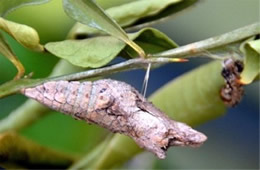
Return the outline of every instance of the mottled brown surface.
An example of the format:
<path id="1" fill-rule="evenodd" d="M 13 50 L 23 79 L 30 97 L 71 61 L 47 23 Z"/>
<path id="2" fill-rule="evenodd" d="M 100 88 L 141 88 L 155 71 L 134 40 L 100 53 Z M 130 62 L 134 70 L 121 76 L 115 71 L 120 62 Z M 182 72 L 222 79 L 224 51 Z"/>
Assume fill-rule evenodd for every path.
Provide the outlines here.
<path id="1" fill-rule="evenodd" d="M 225 105 L 230 106 L 228 107 L 233 107 L 240 103 L 244 94 L 243 84 L 240 83 L 240 75 L 243 70 L 243 64 L 241 61 L 230 58 L 223 61 L 223 66 L 222 73 L 221 73 L 225 80 L 225 84 L 221 89 L 220 94 L 221 98 Z"/>
<path id="2" fill-rule="evenodd" d="M 25 95 L 42 103 L 55 110 L 71 115 L 77 119 L 97 124 L 114 132 L 122 133 L 133 138 L 139 146 L 153 152 L 157 157 L 161 159 L 165 158 L 165 151 L 171 146 L 199 146 L 208 138 L 203 134 L 194 130 L 186 124 L 170 120 L 166 115 L 156 108 L 138 93 L 139 92 L 129 85 L 123 82 L 107 79 L 92 82 L 85 82 L 81 83 L 76 81 L 72 82 L 62 81 L 48 82 L 34 88 L 27 88 L 22 91 Z"/>

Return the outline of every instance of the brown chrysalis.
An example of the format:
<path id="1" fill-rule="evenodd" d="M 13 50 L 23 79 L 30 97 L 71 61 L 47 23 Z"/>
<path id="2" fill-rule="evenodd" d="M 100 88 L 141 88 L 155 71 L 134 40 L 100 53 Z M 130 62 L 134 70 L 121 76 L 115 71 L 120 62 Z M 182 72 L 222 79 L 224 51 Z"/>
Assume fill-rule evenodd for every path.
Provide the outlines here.
<path id="1" fill-rule="evenodd" d="M 53 109 L 72 116 L 80 120 L 84 120 L 90 123 L 95 123 L 114 132 L 122 133 L 134 139 L 139 146 L 148 150 L 156 154 L 158 158 L 165 159 L 165 151 L 171 146 L 200 146 L 207 138 L 205 135 L 195 130 L 183 123 L 177 122 L 168 118 L 164 113 L 159 110 L 149 102 L 131 86 L 123 82 L 107 79 L 91 82 L 63 81 L 51 81 L 35 87 L 23 89 L 22 93 L 29 97 L 34 99 L 47 106 Z"/>
<path id="2" fill-rule="evenodd" d="M 243 63 L 239 60 L 234 60 L 230 58 L 223 61 L 223 68 L 221 73 L 225 80 L 225 84 L 221 89 L 221 90 L 220 94 L 223 101 L 227 106 L 233 107 L 238 104 L 241 100 L 244 93 L 243 84 L 240 83 L 240 75 L 243 70 Z"/>

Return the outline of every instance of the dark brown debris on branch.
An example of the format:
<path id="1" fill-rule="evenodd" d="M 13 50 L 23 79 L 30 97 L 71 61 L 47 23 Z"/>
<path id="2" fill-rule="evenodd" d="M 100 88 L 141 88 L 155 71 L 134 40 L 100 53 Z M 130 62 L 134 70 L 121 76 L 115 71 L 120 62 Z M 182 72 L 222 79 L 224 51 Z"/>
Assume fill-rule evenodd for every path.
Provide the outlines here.
<path id="1" fill-rule="evenodd" d="M 34 99 L 47 106 L 53 109 L 72 116 L 77 119 L 84 120 L 89 123 L 95 123 L 116 133 L 121 133 L 133 138 L 138 145 L 143 148 L 154 153 L 157 157 L 161 159 L 165 158 L 165 151 L 171 146 L 189 146 L 196 147 L 201 145 L 207 138 L 205 135 L 195 130 L 183 123 L 177 122 L 168 118 L 164 113 L 159 110 L 149 102 L 131 86 L 123 82 L 108 79 L 104 79 L 93 82 L 82 82 L 74 81 L 70 82 L 66 81 L 53 81 L 31 88 L 23 89 L 22 93 L 29 97 Z"/>
<path id="2" fill-rule="evenodd" d="M 225 105 L 230 106 L 228 107 L 233 107 L 240 103 L 244 94 L 244 90 L 243 85 L 240 81 L 240 75 L 242 72 L 244 67 L 242 61 L 230 58 L 225 60 L 224 60 L 222 64 L 223 68 L 221 73 L 225 81 L 225 85 L 221 88 L 220 96 Z"/>

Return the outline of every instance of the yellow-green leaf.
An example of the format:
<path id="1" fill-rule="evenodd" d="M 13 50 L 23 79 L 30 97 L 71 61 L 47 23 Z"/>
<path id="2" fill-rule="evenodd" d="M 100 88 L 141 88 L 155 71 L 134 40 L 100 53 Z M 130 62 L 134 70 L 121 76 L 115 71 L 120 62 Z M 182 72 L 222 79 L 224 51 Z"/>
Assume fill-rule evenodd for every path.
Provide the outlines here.
<path id="1" fill-rule="evenodd" d="M 43 51 L 44 49 L 42 45 L 40 43 L 39 36 L 35 29 L 25 25 L 16 23 L 11 21 L 5 20 L 5 19 L 0 17 L 0 29 L 1 29 L 7 33 L 24 46 L 33 50 L 38 51 Z"/>
<path id="2" fill-rule="evenodd" d="M 162 11 L 169 6 L 180 2 L 183 0 L 159 0 L 161 1 L 155 0 L 148 0 L 150 1 L 144 0 L 140 0 L 138 1 L 134 1 L 130 3 L 124 4 L 118 7 L 113 7 L 106 10 L 106 11 L 112 18 L 116 18 L 116 20 L 122 27 L 130 25 L 134 23 L 138 20 L 139 20 L 148 16 L 152 16 L 156 15 Z"/>
<path id="3" fill-rule="evenodd" d="M 16 9 L 17 8 L 28 5 L 36 5 L 44 3 L 46 3 L 50 0 L 0 0 L 0 16 L 3 16 L 12 11 Z"/>
<path id="4" fill-rule="evenodd" d="M 136 1 L 131 1 L 127 3 L 119 4 L 110 8 L 106 9 L 106 13 L 116 21 L 120 26 L 125 27 L 136 27 L 141 28 L 147 26 L 164 19 L 168 18 L 172 15 L 194 4 L 198 0 L 191 0 L 187 1 L 179 0 L 148 0 L 150 1 L 144 0 L 140 0 Z M 76 23 L 69 33 L 69 38 L 75 38 L 80 35 L 98 34 L 100 31 L 87 26 L 80 23 Z"/>
<path id="5" fill-rule="evenodd" d="M 108 0 L 110 1 L 104 0 L 96 0 L 94 1 L 104 9 L 107 9 L 112 7 L 117 6 L 128 3 L 133 1 L 137 1 L 135 0 Z"/>
<path id="6" fill-rule="evenodd" d="M 55 55 L 68 61 L 72 64 L 76 66 L 97 68 L 107 64 L 108 63 L 124 48 L 125 44 L 121 41 L 113 37 L 107 36 L 103 36 L 105 37 L 97 37 L 84 40 L 67 40 L 59 42 L 51 42 L 46 44 L 45 47 L 49 52 Z"/>
<path id="7" fill-rule="evenodd" d="M 52 42 L 45 45 L 45 47 L 48 51 L 57 56 L 64 59 L 77 66 L 97 68 L 105 65 L 115 58 L 126 46 L 126 44 L 114 37 L 108 36 L 98 36 L 100 37 L 95 37 L 83 40 L 67 40 L 59 42 Z M 136 33 L 129 34 L 129 36 L 132 40 L 136 40 L 138 44 L 149 52 L 158 52 L 177 47 L 177 45 L 164 34 L 157 30 L 152 28 L 145 28 Z"/>
<path id="8" fill-rule="evenodd" d="M 252 41 L 249 41 L 242 45 L 241 50 L 243 51 L 245 56 L 244 61 L 244 69 L 241 75 L 241 83 L 246 84 L 250 84 L 253 80 L 259 76 L 260 72 L 260 40 L 256 40 Z"/>
<path id="9" fill-rule="evenodd" d="M 112 19 L 107 15 L 105 13 L 100 7 L 91 0 L 63 0 L 63 2 L 64 8 L 66 13 L 74 19 L 80 22 L 89 26 L 103 31 L 121 40 L 133 48 L 141 57 L 145 57 L 145 53 L 144 52 L 139 46 L 129 39 L 127 35 L 121 27 Z"/>
<path id="10" fill-rule="evenodd" d="M 185 0 L 177 1 L 177 0 L 174 2 L 173 0 L 172 3 L 162 10 L 158 11 L 158 13 L 154 15 L 150 15 L 143 17 L 139 19 L 135 22 L 128 26 L 128 29 L 138 29 L 160 23 L 172 18 L 175 15 L 180 13 L 178 12 L 183 12 L 190 7 L 191 7 L 196 3 L 201 1 L 199 0 Z M 160 0 L 159 2 L 161 2 Z"/>
<path id="11" fill-rule="evenodd" d="M 24 75 L 25 71 L 25 70 L 22 64 L 13 52 L 12 50 L 6 41 L 0 31 L 0 54 L 1 54 L 7 58 L 14 64 L 18 71 L 17 76 L 16 74 L 15 79 L 19 79 Z"/>

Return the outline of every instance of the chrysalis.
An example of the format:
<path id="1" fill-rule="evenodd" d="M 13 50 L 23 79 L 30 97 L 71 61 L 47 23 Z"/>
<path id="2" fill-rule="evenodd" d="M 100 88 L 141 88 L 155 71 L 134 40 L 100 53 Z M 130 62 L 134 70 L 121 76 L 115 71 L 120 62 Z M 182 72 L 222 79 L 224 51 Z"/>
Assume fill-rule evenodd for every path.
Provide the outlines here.
<path id="1" fill-rule="evenodd" d="M 240 61 L 238 60 L 228 59 L 223 61 L 223 68 L 221 73 L 225 80 L 225 84 L 223 88 L 222 86 L 221 93 L 221 97 L 224 103 L 228 106 L 233 107 L 238 104 L 241 100 L 244 93 L 243 85 L 240 82 L 240 75 L 243 70 L 243 63 Z"/>
<path id="2" fill-rule="evenodd" d="M 23 89 L 22 93 L 29 97 L 34 99 L 47 106 L 53 109 L 72 116 L 78 119 L 97 124 L 114 132 L 122 133 L 134 139 L 139 146 L 148 150 L 156 154 L 158 158 L 165 158 L 165 151 L 171 146 L 200 146 L 207 138 L 205 135 L 193 129 L 185 124 L 171 120 L 163 113 L 150 103 L 131 86 L 123 82 L 108 79 L 104 79 L 93 82 L 83 82 L 81 83 L 77 81 L 51 81 L 35 87 Z"/>

